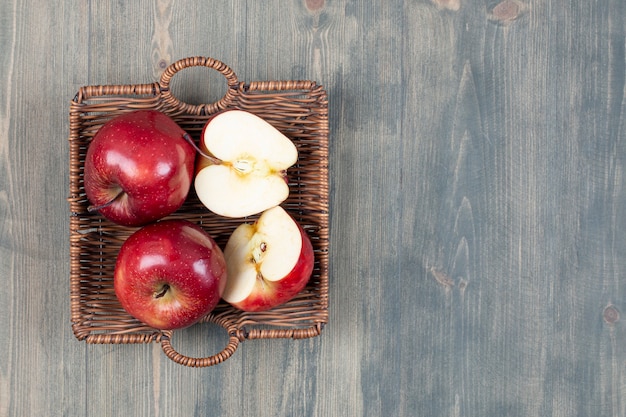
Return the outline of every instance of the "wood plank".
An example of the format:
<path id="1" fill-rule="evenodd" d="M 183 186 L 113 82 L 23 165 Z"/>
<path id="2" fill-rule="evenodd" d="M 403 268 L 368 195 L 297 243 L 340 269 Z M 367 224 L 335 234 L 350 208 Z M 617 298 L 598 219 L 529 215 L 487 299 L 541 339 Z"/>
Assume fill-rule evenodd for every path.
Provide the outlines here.
<path id="1" fill-rule="evenodd" d="M 0 188 L 1 237 L 0 253 L 3 287 L 0 297 L 0 317 L 4 334 L 0 342 L 0 415 L 46 415 L 52 410 L 61 415 L 80 415 L 85 408 L 85 397 L 76 393 L 81 390 L 85 380 L 84 347 L 73 342 L 69 320 L 69 304 L 67 281 L 70 266 L 64 261 L 68 252 L 67 230 L 68 224 L 66 193 L 68 178 L 66 164 L 68 149 L 66 136 L 68 121 L 63 112 L 77 85 L 85 82 L 87 63 L 81 50 L 82 28 L 72 22 L 85 20 L 86 8 L 79 4 L 69 10 L 61 4 L 8 1 L 0 4 L 0 49 L 3 53 L 0 62 Z M 64 54 L 65 48 L 77 52 L 75 57 Z"/>
<path id="2" fill-rule="evenodd" d="M 623 49 L 590 28 L 611 27 L 615 34 L 623 31 L 622 9 L 609 13 L 598 4 L 553 11 L 546 3 L 507 25 L 485 18 L 483 11 L 463 9 L 457 15 L 446 12 L 440 18 L 454 27 L 453 38 L 423 35 L 415 24 L 415 40 L 429 38 L 432 52 L 452 48 L 456 57 L 449 63 L 433 60 L 422 83 L 441 88 L 433 93 L 422 93 L 420 80 L 406 80 L 414 96 L 445 98 L 432 103 L 432 119 L 416 121 L 413 130 L 431 132 L 420 145 L 410 148 L 403 161 L 419 168 L 406 182 L 419 184 L 400 206 L 416 206 L 415 212 L 402 212 L 413 227 L 414 246 L 407 240 L 401 265 L 422 265 L 413 294 L 417 305 L 400 313 L 425 318 L 402 344 L 400 363 L 417 356 L 423 360 L 406 375 L 407 380 L 425 381 L 426 388 L 410 395 L 403 409 L 431 416 L 445 410 L 454 415 L 566 415 L 597 414 L 618 415 L 623 411 L 621 401 L 601 399 L 592 387 L 621 386 L 614 378 L 624 372 L 616 358 L 625 355 L 615 342 L 618 331 L 600 318 L 606 305 L 623 296 L 615 285 L 601 296 L 602 276 L 614 276 L 613 254 L 625 245 L 612 231 L 618 230 L 615 214 L 601 211 L 623 206 L 623 189 L 616 164 L 618 142 L 623 141 L 619 116 L 623 93 Z M 606 248 L 587 242 L 587 228 L 612 237 Z M 580 256 L 599 256 L 593 267 Z M 591 167 L 600 167 L 601 173 L 580 175 Z M 591 195 L 603 201 L 589 208 Z M 451 86 L 455 87 L 456 97 L 448 101 Z M 585 53 L 598 54 L 592 64 Z M 425 113 L 408 109 L 409 115 Z"/>

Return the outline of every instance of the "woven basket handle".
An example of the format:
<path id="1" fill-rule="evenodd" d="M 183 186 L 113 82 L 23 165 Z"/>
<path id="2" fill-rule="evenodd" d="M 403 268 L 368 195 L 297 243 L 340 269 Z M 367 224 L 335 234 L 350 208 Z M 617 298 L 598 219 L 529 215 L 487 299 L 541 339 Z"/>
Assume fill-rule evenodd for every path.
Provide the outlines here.
<path id="1" fill-rule="evenodd" d="M 175 332 L 170 330 L 162 332 L 160 340 L 161 346 L 166 356 L 173 361 L 179 364 L 191 367 L 209 367 L 220 363 L 228 359 L 237 349 L 240 340 L 237 335 L 237 329 L 232 325 L 223 321 L 213 319 L 210 317 L 204 321 L 216 323 L 228 331 L 229 337 L 229 341 L 226 347 L 220 352 L 214 355 L 202 358 L 189 357 L 178 352 L 171 346 L 171 340 Z"/>
<path id="2" fill-rule="evenodd" d="M 222 62 L 209 57 L 190 57 L 179 60 L 167 67 L 161 76 L 159 83 L 161 92 L 161 97 L 164 102 L 170 106 L 189 114 L 200 115 L 212 114 L 227 107 L 237 93 L 239 83 L 236 75 L 231 68 Z M 195 105 L 185 103 L 176 98 L 171 92 L 170 85 L 171 80 L 175 74 L 183 69 L 195 66 L 202 66 L 217 70 L 226 78 L 228 87 L 226 93 L 221 99 L 214 103 Z"/>

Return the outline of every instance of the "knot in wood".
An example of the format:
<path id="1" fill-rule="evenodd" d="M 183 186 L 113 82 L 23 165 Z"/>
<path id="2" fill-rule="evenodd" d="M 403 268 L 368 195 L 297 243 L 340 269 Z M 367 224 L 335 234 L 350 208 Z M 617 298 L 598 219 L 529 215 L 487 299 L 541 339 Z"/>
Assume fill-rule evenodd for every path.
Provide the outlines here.
<path id="1" fill-rule="evenodd" d="M 604 321 L 609 324 L 613 324 L 620 320 L 620 316 L 619 312 L 614 306 L 610 305 L 604 309 L 603 316 Z"/>

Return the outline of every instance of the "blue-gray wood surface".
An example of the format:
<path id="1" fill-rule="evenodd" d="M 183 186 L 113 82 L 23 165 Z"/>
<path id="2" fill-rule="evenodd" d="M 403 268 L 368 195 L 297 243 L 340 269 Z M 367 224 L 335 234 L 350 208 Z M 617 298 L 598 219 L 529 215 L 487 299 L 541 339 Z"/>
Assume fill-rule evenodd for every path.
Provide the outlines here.
<path id="1" fill-rule="evenodd" d="M 201 1 L 146 0 L 124 1 L 2 0 L 0 10 L 0 416 L 581 416 L 626 416 L 626 118 L 625 85 L 626 4 L 621 0 L 423 0 L 357 1 L 335 0 Z M 206 55 L 230 64 L 241 80 L 310 79 L 323 83 L 329 94 L 331 210 L 330 322 L 319 337 L 306 340 L 245 341 L 225 363 L 205 369 L 185 368 L 166 359 L 159 345 L 88 345 L 75 339 L 70 326 L 69 277 L 68 148 L 69 102 L 82 85 L 155 82 L 165 66 L 182 57 Z M 190 69 L 176 76 L 176 95 L 193 103 L 213 101 L 222 95 L 226 84 L 214 70 Z M 183 332 L 174 345 L 187 355 L 205 356 L 219 351 L 228 341 L 223 331 L 204 326 Z"/>

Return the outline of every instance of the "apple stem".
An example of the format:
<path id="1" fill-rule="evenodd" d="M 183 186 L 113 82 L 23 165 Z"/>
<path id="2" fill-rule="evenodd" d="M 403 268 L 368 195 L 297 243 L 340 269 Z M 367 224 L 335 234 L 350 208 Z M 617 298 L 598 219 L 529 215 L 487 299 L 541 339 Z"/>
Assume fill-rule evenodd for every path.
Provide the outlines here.
<path id="1" fill-rule="evenodd" d="M 168 291 L 170 287 L 168 284 L 164 284 L 160 291 L 157 293 L 155 293 L 154 298 L 162 298 Z"/>
<path id="2" fill-rule="evenodd" d="M 87 211 L 90 213 L 99 211 L 105 208 L 110 206 L 115 202 L 125 193 L 122 189 L 114 198 L 107 202 L 101 205 L 96 206 L 92 205 L 87 206 Z"/>
<path id="3" fill-rule="evenodd" d="M 221 164 L 222 161 L 219 159 L 202 151 L 196 144 L 187 132 L 183 136 L 183 137 L 187 142 L 191 144 L 198 154 L 207 159 L 213 164 L 217 165 Z"/>

